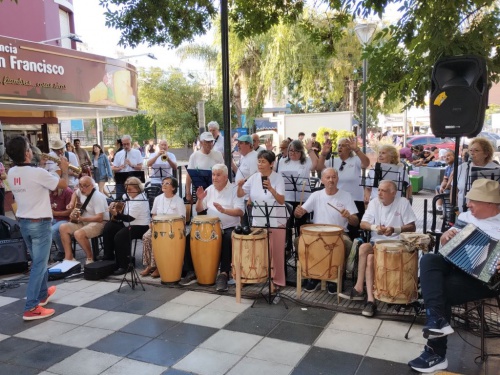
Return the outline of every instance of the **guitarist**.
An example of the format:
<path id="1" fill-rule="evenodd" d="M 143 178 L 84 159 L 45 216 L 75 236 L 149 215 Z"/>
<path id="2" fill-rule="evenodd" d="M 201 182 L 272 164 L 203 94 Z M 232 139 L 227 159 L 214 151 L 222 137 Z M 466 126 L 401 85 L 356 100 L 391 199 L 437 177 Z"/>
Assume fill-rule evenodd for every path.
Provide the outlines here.
<path id="1" fill-rule="evenodd" d="M 81 177 L 86 175 L 91 177 L 92 176 L 90 167 L 92 164 L 91 160 L 87 151 L 81 147 L 81 142 L 79 139 L 75 139 L 74 142 L 75 152 L 80 162 L 79 166 L 82 168 L 82 172 L 80 176 L 78 177 Z"/>

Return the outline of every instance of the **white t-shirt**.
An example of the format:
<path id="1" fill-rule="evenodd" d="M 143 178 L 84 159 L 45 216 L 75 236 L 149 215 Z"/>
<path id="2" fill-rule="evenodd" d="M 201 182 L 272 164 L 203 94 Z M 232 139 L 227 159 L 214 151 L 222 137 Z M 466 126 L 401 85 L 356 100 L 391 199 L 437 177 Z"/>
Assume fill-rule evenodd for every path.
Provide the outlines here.
<path id="1" fill-rule="evenodd" d="M 345 163 L 341 171 L 340 169 L 343 162 L 339 157 L 332 157 L 325 162 L 325 168 L 331 167 L 336 169 L 338 172 L 338 182 L 337 187 L 350 193 L 355 201 L 363 201 L 363 186 L 361 186 L 361 161 L 358 156 L 351 156 L 345 160 Z"/>
<path id="2" fill-rule="evenodd" d="M 130 222 L 130 225 L 149 225 L 150 221 L 150 217 L 149 202 L 146 196 L 142 193 L 128 201 L 126 201 L 126 205 L 122 213 L 134 217 L 135 220 Z"/>
<path id="3" fill-rule="evenodd" d="M 172 175 L 172 169 L 168 161 L 162 161 L 160 155 L 152 166 L 152 175 L 150 176 L 150 180 L 152 184 L 161 184 L 163 178 L 168 177 L 166 176 Z M 175 163 L 176 162 L 176 158 L 174 154 L 170 152 L 165 153 L 171 161 Z M 150 156 L 148 160 L 152 160 L 158 153 L 155 153 Z"/>
<path id="4" fill-rule="evenodd" d="M 214 202 L 220 204 L 223 208 L 230 209 L 240 209 L 244 214 L 244 198 L 237 198 L 237 187 L 228 181 L 225 187 L 220 191 L 217 190 L 213 184 L 206 189 L 207 195 L 203 200 L 202 203 L 204 209 L 207 209 L 207 215 L 216 216 L 220 218 L 223 229 L 240 225 L 241 218 L 238 216 L 232 216 L 224 214 L 217 210 L 214 205 Z"/>
<path id="5" fill-rule="evenodd" d="M 187 168 L 190 169 L 211 170 L 214 164 L 224 164 L 224 161 L 222 155 L 219 151 L 212 149 L 209 154 L 205 154 L 201 151 L 197 151 L 192 154 L 189 159 L 188 166 Z"/>
<path id="6" fill-rule="evenodd" d="M 54 162 L 50 160 L 47 160 L 45 165 L 45 169 L 50 173 L 55 173 L 55 172 L 60 170 L 59 166 Z M 74 166 L 79 166 L 79 162 L 77 157 L 74 153 L 70 152 L 68 152 L 68 163 Z M 78 185 L 78 176 L 68 176 L 68 185 L 73 186 L 73 187 Z M 49 155 L 58 158 L 60 157 L 53 151 L 50 151 Z"/>
<path id="7" fill-rule="evenodd" d="M 224 138 L 221 133 L 219 135 L 215 141 L 214 140 L 214 145 L 213 150 L 219 151 L 223 156 L 224 152 Z"/>
<path id="8" fill-rule="evenodd" d="M 477 166 L 472 162 L 470 163 L 463 163 L 458 166 L 457 182 L 458 192 L 457 205 L 461 213 L 463 209 L 464 192 L 466 188 L 466 183 L 468 176 L 470 179 L 470 169 Z M 493 162 L 488 162 L 485 166 L 481 166 L 481 168 L 500 168 L 500 166 Z M 466 172 L 469 165 L 469 173 Z"/>
<path id="9" fill-rule="evenodd" d="M 177 195 L 175 195 L 171 198 L 167 198 L 164 194 L 158 195 L 160 196 L 155 197 L 153 205 L 151 212 L 154 215 L 176 215 L 186 217 L 186 208 L 183 200 Z"/>
<path id="10" fill-rule="evenodd" d="M 265 217 L 265 209 L 264 204 L 267 203 L 269 216 L 270 227 L 272 228 L 284 226 L 286 225 L 287 217 L 286 207 L 277 203 L 273 195 L 268 191 L 263 189 L 262 184 L 262 177 L 261 173 L 256 173 L 248 179 L 242 187 L 244 191 L 249 197 L 254 205 L 254 207 L 252 211 L 253 219 L 252 225 L 265 228 L 267 221 Z M 283 195 L 285 194 L 285 190 L 283 177 L 279 174 L 273 171 L 268 178 L 272 186 L 278 194 Z"/>
<path id="11" fill-rule="evenodd" d="M 381 225 L 388 227 L 394 227 L 394 228 L 409 224 L 416 221 L 417 219 L 408 200 L 405 198 L 396 196 L 392 204 L 384 206 L 378 198 L 371 200 L 361 220 L 378 226 Z M 399 234 L 393 234 L 392 236 L 378 235 L 376 231 L 371 231 L 371 240 L 374 241 L 382 239 L 399 239 Z"/>
<path id="12" fill-rule="evenodd" d="M 400 165 L 386 164 L 385 163 L 381 165 L 382 172 L 382 180 L 389 180 L 394 181 L 397 185 L 398 191 L 399 195 L 402 188 L 403 181 L 409 184 L 409 178 L 408 174 L 405 169 L 404 165 Z M 367 185 L 373 184 L 374 181 L 375 171 L 374 169 L 370 169 L 369 174 L 367 180 Z M 378 188 L 373 187 L 371 192 L 370 201 L 378 197 Z"/>
<path id="13" fill-rule="evenodd" d="M 56 188 L 59 182 L 59 177 L 52 174 L 41 168 L 26 166 L 14 166 L 9 169 L 8 173 L 7 180 L 16 200 L 18 207 L 16 215 L 20 218 L 28 218 L 32 219 L 43 218 L 53 218 L 49 193 Z"/>
<path id="14" fill-rule="evenodd" d="M 253 150 L 244 156 L 241 155 L 238 168 L 236 174 L 235 180 L 236 182 L 242 179 L 248 178 L 258 170 L 258 164 L 257 153 Z"/>
<path id="15" fill-rule="evenodd" d="M 105 221 L 109 221 L 110 218 L 108 208 L 107 200 L 105 195 L 96 190 L 92 196 L 85 210 L 81 215 L 81 217 L 88 217 L 96 215 L 104 212 L 103 219 Z M 83 205 L 87 197 L 81 194 L 81 191 L 77 188 L 76 193 L 78 201 Z"/>
<path id="16" fill-rule="evenodd" d="M 351 195 L 347 192 L 339 189 L 335 195 L 327 195 L 325 189 L 312 193 L 305 203 L 301 206 L 308 212 L 314 212 L 313 223 L 318 224 L 329 224 L 341 226 L 347 231 L 348 219 L 341 216 L 341 214 L 336 210 L 328 205 L 328 203 L 340 210 L 346 209 L 352 214 L 357 214 L 358 212 L 357 208 Z"/>
<path id="17" fill-rule="evenodd" d="M 300 202 L 301 193 L 302 191 L 303 179 L 307 179 L 310 177 L 310 173 L 312 165 L 311 159 L 307 157 L 303 165 L 300 160 L 280 159 L 278 168 L 278 172 L 282 175 L 285 182 L 285 200 L 288 202 Z M 294 179 L 296 182 L 295 187 L 297 191 L 291 191 L 294 187 L 292 182 L 291 177 L 286 177 L 287 172 L 294 172 L 298 174 L 298 180 Z M 303 200 L 308 199 L 310 192 L 304 191 Z M 306 184 L 306 190 L 308 185 Z"/>
<path id="18" fill-rule="evenodd" d="M 457 219 L 466 223 L 474 225 L 483 231 L 489 236 L 496 240 L 500 240 L 500 214 L 496 215 L 496 216 L 485 219 L 478 219 L 472 215 L 471 211 L 467 211 L 464 213 L 460 213 Z"/>
<path id="19" fill-rule="evenodd" d="M 131 164 L 135 166 L 143 163 L 143 158 L 139 150 L 135 149 L 131 149 L 131 150 L 127 152 L 123 149 L 115 154 L 114 160 L 113 162 L 113 166 L 118 167 L 124 165 L 126 159 L 130 160 Z M 118 172 L 116 173 L 121 173 L 126 172 L 135 171 L 134 167 L 127 165 L 126 167 Z"/>

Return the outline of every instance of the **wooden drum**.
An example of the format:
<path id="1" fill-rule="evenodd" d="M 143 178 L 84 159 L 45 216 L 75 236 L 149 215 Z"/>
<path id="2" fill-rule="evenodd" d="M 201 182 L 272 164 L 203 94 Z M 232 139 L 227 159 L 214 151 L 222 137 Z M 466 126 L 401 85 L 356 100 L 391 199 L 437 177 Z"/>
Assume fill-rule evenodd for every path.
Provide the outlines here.
<path id="1" fill-rule="evenodd" d="M 418 252 L 407 246 L 403 242 L 396 240 L 382 240 L 375 243 L 374 250 L 374 297 L 379 300 L 387 303 L 400 304 L 408 304 L 416 300 L 418 291 L 417 287 L 418 257 Z"/>
<path id="2" fill-rule="evenodd" d="M 200 215 L 192 218 L 191 225 L 190 246 L 194 269 L 196 274 L 198 284 L 203 285 L 212 285 L 215 283 L 220 260 L 222 240 L 221 220 L 216 216 Z"/>
<path id="3" fill-rule="evenodd" d="M 239 269 L 242 283 L 257 283 L 266 282 L 268 275 L 268 260 L 267 237 L 267 231 L 263 229 L 259 231 L 260 233 L 245 235 L 233 233 L 232 236 L 232 252 L 233 276 L 236 276 Z"/>
<path id="4" fill-rule="evenodd" d="M 324 280 L 328 280 L 337 279 L 339 272 L 339 267 L 343 270 L 344 265 L 345 251 L 343 239 L 344 228 L 335 225 L 313 224 L 306 224 L 301 227 L 301 233 L 298 246 L 300 267 L 302 277 Z"/>
<path id="5" fill-rule="evenodd" d="M 152 221 L 152 248 L 162 283 L 171 283 L 179 281 L 181 277 L 186 242 L 184 218 L 180 216 L 172 215 L 157 215 Z"/>

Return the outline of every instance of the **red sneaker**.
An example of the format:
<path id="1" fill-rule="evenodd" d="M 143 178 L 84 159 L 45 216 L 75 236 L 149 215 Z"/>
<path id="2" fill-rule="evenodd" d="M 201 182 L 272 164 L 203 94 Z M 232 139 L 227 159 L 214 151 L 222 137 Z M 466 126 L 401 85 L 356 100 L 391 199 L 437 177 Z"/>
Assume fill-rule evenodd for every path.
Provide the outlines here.
<path id="1" fill-rule="evenodd" d="M 31 310 L 24 312 L 23 316 L 23 320 L 32 320 L 43 319 L 51 316 L 55 313 L 55 309 L 46 309 L 40 306 L 37 306 L 37 307 L 32 310 Z"/>
<path id="2" fill-rule="evenodd" d="M 44 306 L 49 302 L 51 298 L 54 294 L 56 291 L 56 286 L 51 286 L 48 288 L 48 292 L 47 297 L 39 302 L 39 306 Z"/>

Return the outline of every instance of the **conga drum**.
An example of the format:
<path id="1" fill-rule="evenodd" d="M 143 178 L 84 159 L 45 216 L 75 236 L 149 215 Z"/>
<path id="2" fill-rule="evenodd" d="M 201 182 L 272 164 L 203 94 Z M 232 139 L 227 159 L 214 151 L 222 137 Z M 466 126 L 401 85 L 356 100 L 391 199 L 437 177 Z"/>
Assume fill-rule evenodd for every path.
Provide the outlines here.
<path id="1" fill-rule="evenodd" d="M 426 254 L 429 250 L 434 248 L 435 244 L 434 237 L 428 234 L 417 233 L 411 232 L 405 232 L 400 234 L 399 239 L 406 245 L 410 248 L 415 251 L 421 251 Z"/>
<path id="2" fill-rule="evenodd" d="M 402 241 L 394 240 L 382 240 L 376 242 L 374 248 L 374 297 L 379 300 L 387 303 L 398 304 L 409 304 L 417 299 L 418 285 L 417 275 L 418 269 L 418 251 L 405 245 Z"/>
<path id="3" fill-rule="evenodd" d="M 191 255 L 198 284 L 203 285 L 213 285 L 215 282 L 220 261 L 222 238 L 221 222 L 217 216 L 201 215 L 191 218 L 191 228 L 190 241 Z"/>
<path id="4" fill-rule="evenodd" d="M 157 215 L 152 221 L 152 246 L 153 252 L 162 283 L 171 283 L 179 281 L 181 277 L 186 242 L 184 218 L 176 215 Z"/>
<path id="5" fill-rule="evenodd" d="M 301 227 L 298 248 L 299 259 L 297 265 L 297 297 L 300 298 L 300 292 L 302 277 L 323 280 L 336 280 L 338 284 L 338 290 L 342 289 L 342 274 L 344 269 L 345 249 L 343 238 L 344 228 L 335 225 L 315 224 L 306 224 Z"/>

